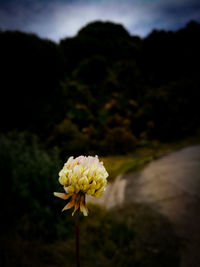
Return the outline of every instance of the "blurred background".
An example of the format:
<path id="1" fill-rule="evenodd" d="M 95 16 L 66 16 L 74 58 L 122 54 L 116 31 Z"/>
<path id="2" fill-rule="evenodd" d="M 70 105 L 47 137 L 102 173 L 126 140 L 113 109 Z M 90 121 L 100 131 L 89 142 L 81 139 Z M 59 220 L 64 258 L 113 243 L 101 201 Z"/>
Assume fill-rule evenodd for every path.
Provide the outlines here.
<path id="1" fill-rule="evenodd" d="M 61 213 L 63 202 L 53 197 L 53 192 L 62 190 L 58 183 L 58 173 L 69 156 L 88 155 L 99 155 L 108 170 L 111 187 L 119 174 L 139 172 L 152 162 L 171 151 L 200 143 L 200 3 L 196 0 L 176 0 L 172 1 L 150 0 L 99 1 L 63 0 L 0 0 L 0 61 L 1 65 L 0 86 L 0 177 L 1 181 L 0 192 L 1 207 L 0 218 L 0 266 L 75 266 L 74 219 L 69 212 Z M 116 205 L 108 210 L 103 206 L 91 204 L 89 218 L 81 218 L 81 257 L 83 266 L 139 266 L 143 267 L 170 266 L 200 266 L 200 261 L 194 259 L 197 265 L 183 264 L 181 260 L 182 241 L 169 218 L 147 203 L 126 201 L 123 205 Z M 200 238 L 195 245 L 199 254 Z M 199 207 L 199 194 L 195 203 Z M 200 165 L 200 161 L 195 160 L 195 166 Z M 198 160 L 200 160 L 200 150 L 198 146 Z"/>

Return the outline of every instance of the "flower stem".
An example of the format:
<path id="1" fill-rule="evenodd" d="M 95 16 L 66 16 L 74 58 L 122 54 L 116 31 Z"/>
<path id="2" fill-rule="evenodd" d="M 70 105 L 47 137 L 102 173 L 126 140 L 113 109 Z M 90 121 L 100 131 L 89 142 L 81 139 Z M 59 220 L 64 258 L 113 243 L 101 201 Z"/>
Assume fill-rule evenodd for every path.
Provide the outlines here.
<path id="1" fill-rule="evenodd" d="M 76 216 L 75 223 L 75 227 L 76 243 L 76 267 L 80 267 L 80 242 L 79 238 L 80 234 L 80 212 L 78 209 Z"/>

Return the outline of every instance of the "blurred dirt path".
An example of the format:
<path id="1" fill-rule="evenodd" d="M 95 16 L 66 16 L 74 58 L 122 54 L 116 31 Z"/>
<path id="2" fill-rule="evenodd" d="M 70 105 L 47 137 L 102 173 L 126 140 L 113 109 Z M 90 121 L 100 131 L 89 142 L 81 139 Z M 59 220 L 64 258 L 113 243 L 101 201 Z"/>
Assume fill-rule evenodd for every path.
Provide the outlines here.
<path id="1" fill-rule="evenodd" d="M 181 252 L 181 267 L 200 267 L 200 145 L 196 145 L 171 153 L 161 158 L 150 163 L 141 171 L 136 173 L 120 175 L 113 184 L 109 184 L 105 194 L 101 197 L 92 201 L 103 205 L 108 209 L 124 203 L 136 202 L 149 204 L 158 211 L 169 218 L 169 219 L 173 224 L 176 232 L 183 242 L 183 246 Z"/>

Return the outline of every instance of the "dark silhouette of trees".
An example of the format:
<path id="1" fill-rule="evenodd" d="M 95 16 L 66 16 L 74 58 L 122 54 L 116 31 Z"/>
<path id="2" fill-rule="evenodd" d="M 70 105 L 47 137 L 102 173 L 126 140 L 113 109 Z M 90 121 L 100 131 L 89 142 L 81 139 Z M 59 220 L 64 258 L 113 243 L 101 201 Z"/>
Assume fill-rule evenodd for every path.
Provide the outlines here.
<path id="1" fill-rule="evenodd" d="M 103 153 L 128 152 L 120 148 L 113 133 L 122 137 L 121 143 L 134 139 L 132 148 L 136 145 L 137 141 L 143 138 L 167 141 L 178 139 L 193 134 L 199 129 L 200 117 L 199 103 L 200 93 L 200 51 L 200 25 L 192 20 L 186 27 L 175 32 L 160 30 L 155 30 L 144 39 L 129 34 L 121 25 L 110 22 L 101 22 L 97 21 L 82 28 L 75 37 L 63 39 L 58 45 L 50 41 L 41 39 L 34 35 L 17 32 L 0 32 L 0 41 L 1 75 L 0 83 L 1 89 L 1 102 L 0 106 L 1 126 L 3 132 L 16 130 L 36 133 L 41 138 L 44 146 L 61 146 L 65 147 L 63 154 L 67 151 L 71 153 L 92 152 L 99 151 Z M 106 142 L 110 144 L 110 152 L 107 146 Z"/>
<path id="2" fill-rule="evenodd" d="M 62 57 L 59 47 L 51 41 L 42 40 L 34 35 L 26 34 L 19 32 L 2 32 L 0 35 L 0 47 L 1 69 L 1 110 L 0 108 L 2 127 L 6 130 L 11 130 L 15 128 L 21 130 L 25 129 L 30 131 L 39 132 L 47 130 L 50 125 L 61 116 L 61 109 L 58 109 L 58 104 L 62 99 L 62 93 L 60 87 L 60 81 L 64 74 Z"/>

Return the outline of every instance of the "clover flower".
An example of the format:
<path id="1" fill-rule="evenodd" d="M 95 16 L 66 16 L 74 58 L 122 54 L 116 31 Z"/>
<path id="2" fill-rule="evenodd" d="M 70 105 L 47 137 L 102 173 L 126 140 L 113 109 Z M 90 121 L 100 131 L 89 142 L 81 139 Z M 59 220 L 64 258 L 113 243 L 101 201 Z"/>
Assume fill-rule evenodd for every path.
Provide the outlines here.
<path id="1" fill-rule="evenodd" d="M 60 193 L 54 192 L 54 195 L 65 200 L 70 199 L 70 200 L 63 209 L 62 211 L 69 209 L 74 207 L 74 211 L 72 215 L 79 209 L 86 216 L 88 215 L 88 211 L 85 202 L 85 195 L 87 194 L 96 197 L 98 197 L 102 195 L 105 189 L 107 182 L 108 173 L 103 165 L 103 162 L 99 162 L 98 156 L 93 157 L 91 156 L 85 157 L 87 156 L 80 156 L 76 158 L 70 157 L 64 165 L 63 169 L 59 173 L 59 180 L 60 184 L 64 186 L 65 193 Z"/>

